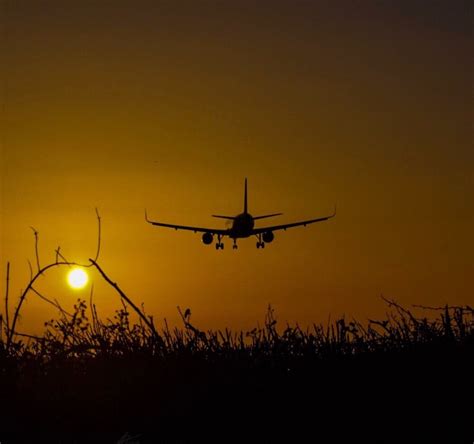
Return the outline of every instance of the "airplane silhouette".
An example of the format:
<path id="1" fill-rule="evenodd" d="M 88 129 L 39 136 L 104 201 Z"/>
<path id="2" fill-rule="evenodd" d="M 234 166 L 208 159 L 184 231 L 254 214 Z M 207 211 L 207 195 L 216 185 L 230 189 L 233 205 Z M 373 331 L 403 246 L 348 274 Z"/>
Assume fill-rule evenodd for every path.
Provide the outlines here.
<path id="1" fill-rule="evenodd" d="M 215 235 L 217 236 L 216 249 L 223 249 L 224 245 L 221 239 L 227 236 L 233 240 L 233 249 L 237 249 L 237 238 L 246 238 L 255 235 L 257 239 L 257 248 L 264 248 L 266 243 L 271 243 L 274 239 L 274 231 L 286 229 L 299 226 L 305 226 L 317 222 L 328 220 L 336 215 L 336 207 L 334 213 L 328 216 L 292 223 L 272 226 L 259 228 L 254 227 L 256 220 L 282 215 L 278 213 L 256 216 L 255 217 L 248 213 L 247 188 L 247 178 L 245 179 L 244 202 L 244 209 L 242 213 L 236 216 L 212 215 L 212 217 L 225 219 L 232 221 L 232 226 L 227 229 L 221 229 L 197 227 L 169 224 L 149 220 L 145 209 L 145 218 L 148 223 L 157 226 L 185 230 L 189 230 L 195 232 L 202 232 L 202 242 L 207 245 L 212 244 Z"/>

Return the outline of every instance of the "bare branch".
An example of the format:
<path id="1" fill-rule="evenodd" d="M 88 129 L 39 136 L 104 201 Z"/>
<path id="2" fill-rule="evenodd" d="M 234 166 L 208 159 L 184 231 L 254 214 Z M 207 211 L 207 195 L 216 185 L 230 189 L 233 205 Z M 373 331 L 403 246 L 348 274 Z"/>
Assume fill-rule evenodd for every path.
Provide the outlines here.
<path id="1" fill-rule="evenodd" d="M 21 294 L 18 305 L 16 307 L 12 321 L 12 325 L 7 338 L 7 349 L 9 348 L 12 342 L 15 331 L 16 324 L 19 317 L 21 308 L 24 301 L 28 293 L 31 289 L 38 278 L 40 276 L 44 273 L 49 269 L 57 266 L 64 265 L 70 265 L 74 263 L 66 262 L 59 262 L 57 263 L 53 263 L 46 266 L 39 270 L 32 278 L 25 289 Z"/>
<path id="2" fill-rule="evenodd" d="M 62 307 L 56 299 L 54 301 L 50 299 L 43 295 L 33 287 L 31 287 L 31 290 L 43 300 L 48 303 L 52 305 L 56 308 L 63 314 L 68 316 L 71 317 L 72 315 L 64 309 Z"/>
<path id="3" fill-rule="evenodd" d="M 38 244 L 39 240 L 38 237 L 39 233 L 38 232 L 34 227 L 29 227 L 33 230 L 35 238 L 35 253 L 37 265 L 37 271 L 39 271 L 41 267 L 40 266 L 39 253 L 38 248 Z"/>
<path id="4" fill-rule="evenodd" d="M 427 310 L 440 311 L 444 311 L 446 310 L 446 306 L 438 307 L 425 306 L 423 305 L 413 304 L 412 307 Z M 453 309 L 470 311 L 474 311 L 474 309 L 467 305 L 465 306 L 447 306 L 448 309 Z"/>
<path id="5" fill-rule="evenodd" d="M 97 262 L 98 259 L 100 254 L 101 242 L 101 218 L 98 210 L 97 208 L 95 209 L 98 223 L 98 235 L 97 250 L 96 255 L 94 259 L 94 262 Z"/>
<path id="6" fill-rule="evenodd" d="M 144 322 L 156 337 L 160 337 L 159 336 L 153 324 L 145 315 L 121 289 L 118 285 L 109 278 L 98 264 L 92 259 L 88 259 L 94 267 L 95 266 L 106 282 L 110 284 L 119 294 L 134 310 L 138 315 Z"/>
<path id="7" fill-rule="evenodd" d="M 42 337 L 38 337 L 38 336 L 25 333 L 23 333 L 17 332 L 16 335 L 23 337 L 30 338 L 28 339 L 33 339 L 39 342 L 40 342 L 44 339 Z"/>
<path id="8" fill-rule="evenodd" d="M 10 327 L 9 320 L 9 291 L 10 271 L 10 262 L 7 262 L 6 281 L 5 302 L 5 319 L 7 332 L 7 336 Z"/>
<path id="9" fill-rule="evenodd" d="M 57 301 L 52 301 L 40 294 L 33 286 L 36 280 L 49 269 L 55 267 L 64 265 L 71 266 L 80 266 L 86 268 L 92 267 L 95 263 L 85 264 L 81 264 L 69 261 L 60 253 L 60 247 L 57 248 L 55 262 L 41 268 L 39 257 L 38 244 L 38 232 L 35 228 L 31 227 L 35 236 L 35 249 L 37 269 L 36 275 L 33 271 L 30 261 L 29 263 L 30 271 L 30 280 L 25 290 L 20 292 L 21 293 L 18 304 L 15 309 L 12 321 L 11 328 L 7 327 L 7 349 L 9 349 L 15 335 L 15 328 L 20 315 L 21 308 L 29 291 L 32 290 L 45 301 L 53 305 L 60 310 L 63 314 L 67 314 L 70 316 L 60 305 Z M 96 259 L 98 258 L 100 252 L 101 236 L 101 225 L 99 211 L 96 208 L 96 213 L 98 221 L 98 241 Z M 154 332 L 157 333 L 152 323 L 147 322 L 147 325 L 151 325 Z M 135 310 L 139 311 L 132 303 Z M 62 259 L 62 261 L 58 261 L 58 257 Z M 8 301 L 5 302 L 8 308 Z"/>
<path id="10" fill-rule="evenodd" d="M 30 261 L 31 260 L 27 260 L 29 268 L 30 274 L 30 281 L 33 277 L 33 270 L 32 265 Z"/>

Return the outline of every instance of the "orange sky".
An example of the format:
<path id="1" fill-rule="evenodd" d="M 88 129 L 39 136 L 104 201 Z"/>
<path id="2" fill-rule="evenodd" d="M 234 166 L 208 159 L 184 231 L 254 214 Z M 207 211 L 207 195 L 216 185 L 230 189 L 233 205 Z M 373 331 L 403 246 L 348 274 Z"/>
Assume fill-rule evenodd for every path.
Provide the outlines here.
<path id="1" fill-rule="evenodd" d="M 39 231 L 42 263 L 52 260 L 58 244 L 70 260 L 84 261 L 95 254 L 96 228 L 94 208 L 99 207 L 103 222 L 102 266 L 133 300 L 142 302 L 156 319 L 177 320 L 176 305 L 191 307 L 197 326 L 247 328 L 262 320 L 268 303 L 274 304 L 279 320 L 305 324 L 344 314 L 362 319 L 384 315 L 380 293 L 404 304 L 473 304 L 474 156 L 472 142 L 472 2 L 395 2 L 329 2 L 325 7 L 308 1 L 252 2 L 125 2 L 3 1 L 1 13 L 1 251 L 1 289 L 4 294 L 6 261 L 12 262 L 11 295 L 15 298 L 28 279 L 28 259 L 34 259 L 32 225 Z M 338 217 L 328 222 L 276 234 L 276 240 L 263 251 L 255 249 L 255 239 L 241 240 L 235 252 L 228 241 L 224 252 L 202 245 L 200 235 L 151 227 L 142 220 L 145 206 L 152 218 L 166 222 L 221 227 L 226 223 L 209 215 L 241 212 L 244 176 L 249 178 L 249 202 L 251 214 L 282 211 L 279 223 L 329 214 L 337 201 Z M 65 284 L 64 268 L 41 278 L 38 289 L 70 306 L 78 296 L 87 297 L 89 290 L 74 293 Z M 53 312 L 30 294 L 21 326 L 36 329 Z M 119 304 L 116 295 L 93 274 L 98 312 L 109 315 Z"/>

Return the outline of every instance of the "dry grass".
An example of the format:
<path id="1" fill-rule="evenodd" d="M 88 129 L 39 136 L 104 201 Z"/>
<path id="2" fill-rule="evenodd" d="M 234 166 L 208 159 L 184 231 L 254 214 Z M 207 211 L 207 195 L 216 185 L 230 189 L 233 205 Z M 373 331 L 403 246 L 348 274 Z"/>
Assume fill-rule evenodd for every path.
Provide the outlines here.
<path id="1" fill-rule="evenodd" d="M 24 439 L 25 429 L 17 425 L 27 419 L 33 430 L 47 430 L 47 442 L 117 442 L 125 436 L 133 436 L 134 442 L 191 442 L 215 438 L 216 427 L 238 425 L 244 431 L 248 425 L 264 434 L 256 440 L 266 442 L 278 431 L 278 424 L 302 427 L 306 434 L 313 423 L 319 429 L 334 428 L 340 422 L 351 425 L 349 437 L 390 430 L 396 423 L 396 431 L 416 430 L 415 436 L 438 434 L 464 439 L 469 436 L 467 414 L 473 412 L 462 406 L 462 400 L 470 394 L 470 363 L 474 348 L 474 319 L 471 307 L 444 307 L 437 310 L 438 318 L 417 317 L 392 301 L 387 301 L 392 309 L 387 319 L 366 324 L 340 319 L 328 326 L 316 325 L 304 330 L 297 325 L 280 328 L 270 307 L 263 326 L 246 332 L 203 331 L 191 324 L 189 309 L 182 313 L 184 328 L 153 330 L 139 318 L 134 324 L 125 301 L 112 319 L 100 320 L 94 305 L 88 307 L 85 300 L 78 300 L 72 313 L 60 312 L 59 318 L 45 323 L 45 333 L 40 337 L 18 335 L 7 350 L 5 341 L 0 344 L 0 388 L 3 394 L 3 407 L 0 414 L 8 419 L 10 440 Z M 211 421 L 207 428 L 196 430 L 197 425 Z M 394 407 L 402 401 L 403 409 Z M 78 421 L 85 426 L 77 428 Z"/>
<path id="2" fill-rule="evenodd" d="M 368 442 L 443 441 L 447 442 L 472 441 L 472 384 L 474 345 L 474 310 L 468 306 L 418 307 L 408 310 L 392 300 L 385 300 L 389 307 L 387 318 L 363 323 L 339 319 L 328 325 L 316 325 L 303 329 L 296 325 L 279 325 L 270 306 L 262 326 L 245 332 L 205 331 L 192 324 L 190 310 L 180 311 L 183 328 L 155 327 L 153 319 L 131 300 L 106 274 L 97 262 L 100 249 L 100 219 L 98 215 L 99 237 L 96 257 L 89 262 L 118 293 L 121 305 L 112 319 L 100 319 L 93 301 L 78 300 L 72 312 L 66 311 L 59 302 L 39 293 L 34 286 L 35 280 L 51 268 L 71 265 L 57 248 L 55 263 L 41 267 L 37 245 L 38 235 L 35 229 L 36 267 L 11 316 L 9 308 L 9 265 L 4 308 L 0 314 L 0 439 L 4 443 L 25 442 L 138 442 L 278 442 L 288 432 L 290 442 L 319 441 L 326 432 L 335 440 L 362 440 Z M 23 334 L 17 330 L 22 304 L 31 295 L 39 297 L 57 309 L 57 317 L 45 323 L 45 331 L 40 337 Z"/>

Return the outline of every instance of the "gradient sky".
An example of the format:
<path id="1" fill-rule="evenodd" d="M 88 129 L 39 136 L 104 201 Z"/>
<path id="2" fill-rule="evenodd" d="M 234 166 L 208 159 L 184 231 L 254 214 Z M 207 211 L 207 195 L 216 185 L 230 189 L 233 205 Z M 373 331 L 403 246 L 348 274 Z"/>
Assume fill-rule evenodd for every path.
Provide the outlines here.
<path id="1" fill-rule="evenodd" d="M 0 14 L 1 30 L 1 289 L 4 294 L 6 261 L 12 262 L 11 297 L 16 297 L 29 278 L 27 259 L 34 260 L 32 225 L 39 231 L 41 262 L 52 261 L 58 244 L 69 260 L 86 261 L 95 254 L 96 226 L 94 208 L 98 206 L 103 222 L 102 266 L 127 294 L 158 319 L 177 320 L 176 305 L 192 308 L 194 321 L 202 328 L 249 328 L 262 320 L 268 303 L 274 306 L 279 320 L 307 324 L 343 314 L 363 320 L 383 315 L 386 309 L 379 295 L 394 298 L 403 304 L 474 304 L 474 195 L 472 27 L 473 4 L 461 1 L 238 1 L 2 1 Z M 251 214 L 282 211 L 279 223 L 326 215 L 338 204 L 337 218 L 309 227 L 276 233 L 275 242 L 262 251 L 255 248 L 255 239 L 241 240 L 235 252 L 227 239 L 225 251 L 202 245 L 199 234 L 161 229 L 144 223 L 144 207 L 155 221 L 221 227 L 226 223 L 210 217 L 212 213 L 235 214 L 242 210 L 243 178 L 249 178 L 249 203 Z M 65 268 L 42 277 L 37 289 L 70 307 L 77 297 L 88 297 L 89 289 L 75 293 L 65 285 Z M 20 328 L 37 329 L 53 312 L 34 295 L 30 295 Z M 98 312 L 109 315 L 120 303 L 111 290 L 93 274 Z"/>

